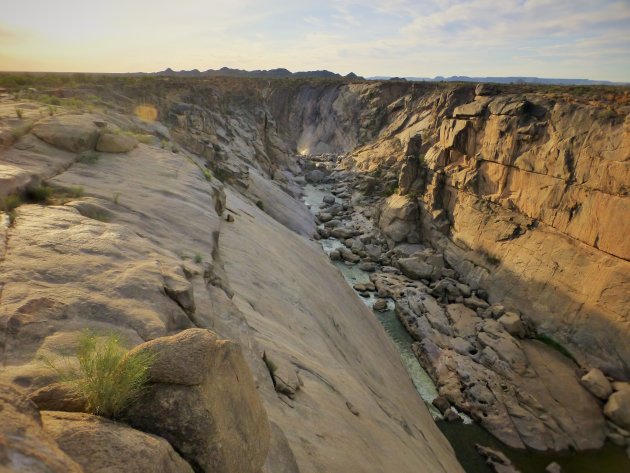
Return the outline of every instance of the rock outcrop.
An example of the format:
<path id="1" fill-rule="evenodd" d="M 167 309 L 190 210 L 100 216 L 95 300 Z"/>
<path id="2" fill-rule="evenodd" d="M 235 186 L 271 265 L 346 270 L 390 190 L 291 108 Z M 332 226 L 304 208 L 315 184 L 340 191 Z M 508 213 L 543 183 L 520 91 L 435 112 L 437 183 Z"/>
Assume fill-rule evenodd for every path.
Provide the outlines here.
<path id="1" fill-rule="evenodd" d="M 142 396 L 124 415 L 131 425 L 144 431 L 153 433 L 166 439 L 197 471 L 257 473 L 265 461 L 269 444 L 269 427 L 266 414 L 258 396 L 251 373 L 238 345 L 227 340 L 219 340 L 212 331 L 201 329 L 190 329 L 173 336 L 159 338 L 136 347 L 130 354 L 145 351 L 153 353 L 156 359 L 149 373 L 151 385 Z"/>
<path id="2" fill-rule="evenodd" d="M 0 384 L 0 470 L 10 472 L 41 473 L 81 473 L 85 470 L 59 447 L 52 436 L 43 429 L 42 422 L 39 412 L 33 403 L 25 399 L 23 395 L 8 385 Z"/>
<path id="3" fill-rule="evenodd" d="M 42 417 L 44 431 L 54 439 L 61 449 L 81 467 L 85 473 L 114 472 L 143 473 L 151 471 L 169 473 L 193 473 L 193 469 L 174 451 L 172 445 L 162 438 L 141 432 L 126 425 L 88 414 L 44 411 Z"/>

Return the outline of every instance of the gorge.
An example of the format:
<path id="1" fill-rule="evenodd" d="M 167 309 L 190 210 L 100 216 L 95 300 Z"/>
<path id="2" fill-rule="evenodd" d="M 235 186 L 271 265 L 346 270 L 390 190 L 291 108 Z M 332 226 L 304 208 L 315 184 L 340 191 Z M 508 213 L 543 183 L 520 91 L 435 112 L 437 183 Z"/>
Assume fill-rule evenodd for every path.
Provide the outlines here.
<path id="1" fill-rule="evenodd" d="M 366 272 L 361 295 L 377 294 L 411 335 L 410 348 L 433 381 L 446 411 L 465 413 L 509 447 L 533 452 L 587 451 L 616 443 L 615 462 L 629 462 L 630 394 L 630 240 L 630 95 L 626 87 L 574 88 L 543 86 L 295 79 L 102 77 L 63 86 L 8 87 L 0 98 L 0 197 L 6 211 L 2 214 L 0 272 L 1 370 L 3 412 L 11 412 L 0 459 L 9 468 L 29 457 L 33 471 L 96 471 L 95 458 L 117 471 L 116 455 L 138 455 L 139 435 L 156 463 L 136 471 L 314 472 L 465 471 L 414 386 L 396 348 L 373 313 L 330 262 L 317 240 L 336 241 L 328 250 L 335 264 Z M 40 360 L 69 354 L 84 328 L 123 334 L 127 349 L 158 351 L 148 394 L 117 423 L 80 413 Z M 87 455 L 59 433 L 64 429 L 87 441 L 97 435 L 104 450 Z M 319 185 L 319 208 L 308 209 L 302 201 L 305 185 L 311 193 Z M 130 441 L 113 447 L 111 428 Z M 45 199 L 32 198 L 42 187 L 50 190 Z M 8 207 L 19 195 L 24 204 Z M 42 444 L 53 454 L 41 455 Z"/>

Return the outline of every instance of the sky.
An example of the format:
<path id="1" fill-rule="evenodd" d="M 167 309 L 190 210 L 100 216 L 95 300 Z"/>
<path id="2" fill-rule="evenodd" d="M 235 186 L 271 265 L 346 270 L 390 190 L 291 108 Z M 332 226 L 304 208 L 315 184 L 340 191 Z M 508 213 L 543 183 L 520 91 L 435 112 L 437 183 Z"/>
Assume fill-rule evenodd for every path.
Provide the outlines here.
<path id="1" fill-rule="evenodd" d="M 438 75 L 497 76 L 530 76 L 564 78 L 582 78 L 630 82 L 630 0 L 339 0 L 335 1 L 277 0 L 39 0 L 0 0 L 0 71 L 151 72 L 167 69 L 216 69 L 224 66 L 251 70 L 284 67 L 293 71 L 326 69 L 344 74 L 352 71 L 363 76 L 433 77 Z"/>

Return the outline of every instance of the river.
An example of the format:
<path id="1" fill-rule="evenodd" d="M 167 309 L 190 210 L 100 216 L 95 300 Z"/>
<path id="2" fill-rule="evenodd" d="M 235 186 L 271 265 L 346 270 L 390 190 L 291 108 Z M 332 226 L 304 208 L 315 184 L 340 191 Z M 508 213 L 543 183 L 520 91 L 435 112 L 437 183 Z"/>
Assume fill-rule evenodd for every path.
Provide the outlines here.
<path id="1" fill-rule="evenodd" d="M 509 448 L 464 414 L 460 413 L 463 422 L 449 423 L 441 419 L 439 412 L 431 403 L 438 395 L 436 387 L 428 374 L 421 366 L 411 349 L 413 340 L 394 313 L 393 301 L 389 300 L 388 310 L 384 312 L 372 311 L 392 338 L 417 391 L 426 404 L 438 426 L 452 445 L 460 462 L 467 473 L 494 473 L 475 449 L 476 443 L 502 451 L 522 473 L 544 473 L 546 466 L 553 461 L 561 465 L 563 473 L 630 473 L 630 459 L 623 448 L 608 443 L 598 451 L 552 453 L 548 454 Z M 324 196 L 330 195 L 328 186 L 315 186 L 307 184 L 304 189 L 304 201 L 315 215 L 318 212 Z M 341 261 L 331 262 L 337 267 L 350 285 L 370 282 L 369 273 L 362 271 L 355 265 L 349 265 Z M 326 254 L 343 244 L 334 238 L 319 240 Z M 371 309 L 375 299 L 375 294 L 371 292 L 368 298 L 360 297 Z"/>

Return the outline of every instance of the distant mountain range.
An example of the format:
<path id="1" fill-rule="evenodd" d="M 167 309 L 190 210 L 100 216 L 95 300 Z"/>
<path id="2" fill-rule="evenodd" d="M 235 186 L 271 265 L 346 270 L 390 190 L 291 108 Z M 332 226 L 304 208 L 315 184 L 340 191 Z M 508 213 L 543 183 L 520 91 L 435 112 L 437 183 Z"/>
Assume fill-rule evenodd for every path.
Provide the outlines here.
<path id="1" fill-rule="evenodd" d="M 192 77 L 214 77 L 218 76 L 229 77 L 275 78 L 310 78 L 339 79 L 343 78 L 350 79 L 359 79 L 360 77 L 351 72 L 345 76 L 326 70 L 314 71 L 292 72 L 283 68 L 279 68 L 268 70 L 258 70 L 250 71 L 225 67 L 217 70 L 209 69 L 205 71 L 199 71 L 199 69 L 175 71 L 170 68 L 150 75 Z"/>
<path id="2" fill-rule="evenodd" d="M 327 70 L 292 72 L 284 68 L 278 68 L 267 70 L 256 70 L 250 71 L 224 67 L 215 70 L 211 69 L 203 71 L 196 69 L 175 71 L 170 68 L 162 71 L 146 74 L 151 75 L 181 77 L 242 77 L 275 79 L 286 78 L 352 79 L 365 79 L 351 72 L 344 76 Z M 584 79 L 546 78 L 517 76 L 511 77 L 484 77 L 452 76 L 448 77 L 438 76 L 433 78 L 425 77 L 405 77 L 375 76 L 366 78 L 370 80 L 396 80 L 442 82 L 481 82 L 507 84 L 526 84 L 569 85 L 625 85 L 629 83 Z"/>
<path id="3" fill-rule="evenodd" d="M 477 83 L 481 82 L 507 84 L 536 84 L 559 85 L 626 85 L 629 83 L 584 79 L 545 78 L 533 77 L 522 77 L 518 76 L 512 77 L 483 77 L 451 76 L 449 77 L 437 76 L 433 78 L 417 77 L 406 77 L 402 78 L 398 77 L 378 76 L 367 78 L 370 80 L 398 80 L 419 81 L 442 82 L 473 82 Z"/>

